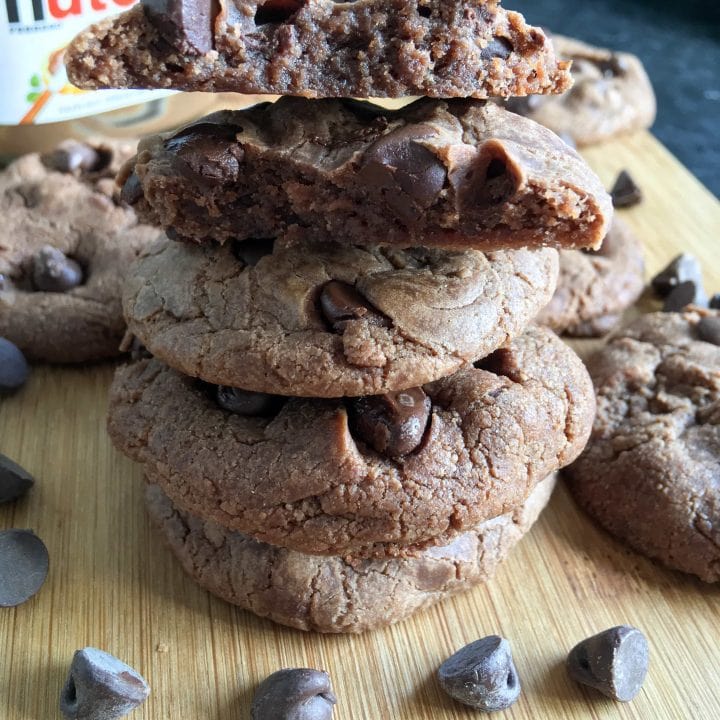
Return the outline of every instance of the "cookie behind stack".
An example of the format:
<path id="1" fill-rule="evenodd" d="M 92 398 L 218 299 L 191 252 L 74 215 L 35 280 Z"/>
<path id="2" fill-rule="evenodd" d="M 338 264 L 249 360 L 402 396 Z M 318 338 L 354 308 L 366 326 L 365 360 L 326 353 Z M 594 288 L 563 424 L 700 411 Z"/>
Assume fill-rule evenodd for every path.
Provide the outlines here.
<path id="1" fill-rule="evenodd" d="M 475 99 L 424 99 L 395 112 L 361 101 L 286 99 L 272 106 L 210 116 L 175 133 L 146 140 L 120 176 L 125 201 L 166 228 L 170 237 L 142 256 L 125 290 L 124 309 L 131 330 L 149 354 L 118 371 L 111 392 L 109 429 L 116 446 L 142 464 L 149 482 L 148 509 L 188 572 L 207 589 L 252 611 L 289 625 L 328 632 L 355 632 L 386 623 L 487 578 L 547 503 L 555 471 L 573 460 L 585 445 L 595 409 L 591 382 L 579 358 L 550 332 L 529 324 L 554 293 L 557 276 L 557 247 L 598 247 L 611 216 L 610 201 L 599 182 L 575 152 L 537 124 Z M 89 86 L 120 84 L 275 91 L 309 96 L 425 93 L 439 98 L 560 91 L 569 79 L 543 34 L 494 2 L 358 2 L 346 5 L 315 0 L 305 3 L 235 3 L 242 12 L 200 28 L 142 5 L 78 38 L 69 52 L 70 71 Z M 327 67 L 306 65 L 324 56 Z"/>

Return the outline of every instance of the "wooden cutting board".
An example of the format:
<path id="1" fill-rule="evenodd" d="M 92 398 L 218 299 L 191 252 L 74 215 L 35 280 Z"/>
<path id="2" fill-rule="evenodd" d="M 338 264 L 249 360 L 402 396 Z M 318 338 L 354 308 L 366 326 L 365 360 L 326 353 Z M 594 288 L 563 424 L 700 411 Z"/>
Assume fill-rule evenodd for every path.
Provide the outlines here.
<path id="1" fill-rule="evenodd" d="M 518 703 L 499 717 L 518 719 L 624 718 L 716 720 L 720 715 L 720 588 L 664 569 L 621 546 L 580 513 L 560 485 L 547 511 L 489 584 L 447 601 L 392 628 L 356 637 L 331 637 L 292 631 L 238 610 L 194 586 L 154 533 L 143 510 L 140 469 L 112 449 L 104 430 L 106 399 L 112 366 L 81 369 L 36 367 L 28 386 L 15 397 L 0 401 L 0 449 L 31 471 L 39 482 L 22 502 L 0 508 L 0 528 L 31 528 L 46 541 L 52 559 L 49 579 L 36 598 L 15 609 L 0 609 L 0 720 L 52 720 L 59 717 L 58 697 L 72 653 L 87 644 L 108 650 L 140 670 L 152 685 L 152 697 L 131 716 L 135 720 L 247 720 L 254 686 L 279 667 L 303 666 L 324 668 L 331 672 L 339 701 L 335 719 L 458 720 L 476 716 L 443 695 L 433 676 L 442 659 L 471 640 L 496 632 L 510 639 L 524 690 Z M 588 150 L 585 155 L 609 187 L 620 168 L 628 167 L 646 194 L 644 205 L 621 213 L 644 239 L 650 275 L 683 249 L 704 261 L 708 291 L 720 291 L 720 204 L 655 139 L 644 133 Z M 584 637 L 611 625 L 631 623 L 645 630 L 651 644 L 651 669 L 642 693 L 630 704 L 616 704 L 569 682 L 562 664 L 568 649 Z M 587 352 L 593 343 L 583 343 L 578 350 Z"/>

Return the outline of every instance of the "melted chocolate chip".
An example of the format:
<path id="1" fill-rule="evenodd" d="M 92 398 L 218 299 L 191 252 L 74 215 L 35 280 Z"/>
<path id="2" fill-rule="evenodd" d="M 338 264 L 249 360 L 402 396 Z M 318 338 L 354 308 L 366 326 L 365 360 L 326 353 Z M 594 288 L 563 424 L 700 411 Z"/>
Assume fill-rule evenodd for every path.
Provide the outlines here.
<path id="1" fill-rule="evenodd" d="M 142 199 L 144 194 L 142 186 L 139 177 L 135 171 L 133 170 L 125 181 L 120 194 L 120 200 L 130 206 L 134 205 Z"/>
<path id="2" fill-rule="evenodd" d="M 254 21 L 256 26 L 261 26 L 266 24 L 281 23 L 287 22 L 299 10 L 306 4 L 307 0 L 266 0 L 258 6 Z"/>
<path id="3" fill-rule="evenodd" d="M 247 266 L 255 266 L 261 258 L 273 254 L 274 243 L 274 239 L 253 239 L 255 238 L 242 241 L 233 241 L 232 248 L 233 255 Z"/>
<path id="4" fill-rule="evenodd" d="M 638 204 L 643 200 L 642 192 L 628 172 L 623 169 L 619 174 L 610 192 L 612 198 L 613 206 L 617 208 L 627 208 Z"/>
<path id="5" fill-rule="evenodd" d="M 243 416 L 270 417 L 277 414 L 285 403 L 286 397 L 247 391 L 227 386 L 218 386 L 216 393 L 217 403 L 225 410 Z"/>
<path id="6" fill-rule="evenodd" d="M 65 173 L 71 173 L 76 171 L 97 172 L 109 164 L 112 155 L 107 151 L 98 150 L 84 143 L 73 140 L 66 140 L 51 152 L 42 157 L 43 163 L 50 168 Z"/>
<path id="7" fill-rule="evenodd" d="M 507 59 L 513 51 L 513 46 L 511 42 L 505 38 L 501 37 L 494 37 L 486 47 L 481 50 L 481 60 L 488 61 L 494 58 Z"/>
<path id="8" fill-rule="evenodd" d="M 389 319 L 380 312 L 350 284 L 333 280 L 325 284 L 320 295 L 320 307 L 324 316 L 332 329 L 338 333 L 342 333 L 349 321 L 362 319 L 373 325 L 387 327 L 391 324 Z"/>
<path id="9" fill-rule="evenodd" d="M 47 245 L 41 248 L 33 258 L 33 280 L 35 288 L 39 291 L 61 293 L 66 292 L 82 284 L 83 280 L 83 272 L 81 266 L 74 260 L 68 257 L 58 249 Z"/>
<path id="10" fill-rule="evenodd" d="M 434 132 L 431 128 L 421 125 L 407 125 L 382 136 L 366 150 L 359 176 L 371 189 L 381 193 L 385 201 L 395 212 L 401 221 L 408 224 L 415 222 L 426 208 L 432 204 L 443 189 L 447 176 L 446 167 L 433 153 L 416 141 L 433 136 Z"/>
<path id="11" fill-rule="evenodd" d="M 389 393 L 381 396 L 372 396 L 357 398 L 350 401 L 350 417 L 352 432 L 379 453 L 391 457 L 399 457 L 409 454 L 420 447 L 426 432 L 432 408 L 431 401 L 420 387 L 407 390 Z"/>
<path id="12" fill-rule="evenodd" d="M 184 129 L 169 139 L 165 141 L 165 149 L 182 161 L 185 168 L 209 184 L 219 184 L 223 182 L 231 182 L 237 179 L 243 155 L 242 147 L 233 142 L 241 128 L 232 125 L 201 122 Z"/>
<path id="13" fill-rule="evenodd" d="M 704 341 L 715 345 L 720 346 L 720 316 L 713 316 L 703 317 L 698 324 L 697 328 L 700 339 Z"/>
<path id="14" fill-rule="evenodd" d="M 184 54 L 201 55 L 213 50 L 214 28 L 214 20 L 219 8 L 212 0 L 141 0 L 146 16 L 167 42 Z"/>

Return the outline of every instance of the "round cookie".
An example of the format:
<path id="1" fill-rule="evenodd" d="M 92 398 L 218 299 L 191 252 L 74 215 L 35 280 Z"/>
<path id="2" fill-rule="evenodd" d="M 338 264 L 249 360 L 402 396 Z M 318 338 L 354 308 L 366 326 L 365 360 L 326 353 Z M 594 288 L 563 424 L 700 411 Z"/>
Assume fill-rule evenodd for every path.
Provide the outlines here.
<path id="1" fill-rule="evenodd" d="M 189 575 L 202 587 L 229 602 L 279 623 L 304 630 L 333 633 L 356 633 L 400 621 L 414 612 L 490 579 L 499 565 L 530 528 L 550 498 L 556 481 L 554 474 L 538 484 L 523 504 L 505 514 L 482 523 L 458 535 L 448 544 L 425 549 L 408 558 L 352 561 L 338 557 L 319 557 L 272 546 L 179 510 L 157 485 L 147 485 L 146 500 L 148 512 L 168 545 Z"/>
<path id="2" fill-rule="evenodd" d="M 501 251 L 490 253 L 428 249 L 404 250 L 287 240 L 268 242 L 206 247 L 171 242 L 159 243 L 138 261 L 124 291 L 124 308 L 129 327 L 154 356 L 181 372 L 213 383 L 275 394 L 321 397 L 374 395 L 423 384 L 450 374 L 496 349 L 521 331 L 551 297 L 557 278 L 557 253 L 554 249 Z"/>
<path id="3" fill-rule="evenodd" d="M 644 261 L 642 245 L 637 237 L 624 222 L 616 217 L 600 251 L 560 250 L 560 272 L 557 287 L 551 301 L 541 312 L 537 318 L 537 323 L 548 326 L 556 332 L 578 337 L 599 337 L 610 331 L 620 318 L 624 310 L 632 305 L 642 293 L 644 286 Z"/>
<path id="4" fill-rule="evenodd" d="M 682 313 L 657 313 L 644 316 L 617 335 L 588 363 L 598 398 L 598 410 L 590 442 L 580 458 L 568 469 L 569 485 L 579 504 L 612 533 L 639 551 L 672 567 L 694 574 L 710 583 L 720 579 L 720 312 L 699 310 Z"/>
<path id="5" fill-rule="evenodd" d="M 125 330 L 121 304 L 121 291 L 124 274 L 141 249 L 149 245 L 159 232 L 156 228 L 138 223 L 134 211 L 120 203 L 115 192 L 114 177 L 121 163 L 132 155 L 132 147 L 105 143 L 95 146 L 68 141 L 48 155 L 30 154 L 21 157 L 0 173 L 0 322 L 0 333 L 18 346 L 29 359 L 52 362 L 83 362 L 116 356 Z"/>
<path id="6" fill-rule="evenodd" d="M 111 389 L 108 429 L 117 448 L 142 464 L 149 481 L 158 484 L 180 508 L 266 542 L 312 554 L 370 556 L 402 555 L 406 546 L 438 542 L 521 504 L 538 481 L 572 461 L 586 444 L 594 412 L 594 396 L 586 369 L 578 357 L 548 329 L 533 328 L 481 362 L 446 378 L 424 386 L 428 401 L 415 419 L 420 432 L 412 446 L 401 447 L 403 434 L 383 446 L 383 428 L 393 425 L 377 408 L 378 398 L 324 400 L 292 398 L 255 407 L 251 416 L 236 415 L 220 406 L 205 384 L 171 370 L 157 360 L 144 360 L 119 369 Z M 399 396 L 402 405 L 410 390 Z"/>
<path id="7" fill-rule="evenodd" d="M 552 41 L 558 55 L 567 60 L 572 60 L 571 72 L 574 82 L 572 88 L 561 95 L 551 96 L 536 95 L 508 100 L 507 108 L 533 120 L 563 136 L 570 136 L 578 146 L 595 144 L 618 135 L 652 127 L 656 114 L 656 99 L 651 83 L 640 60 L 632 54 L 595 47 L 571 38 L 553 34 Z"/>

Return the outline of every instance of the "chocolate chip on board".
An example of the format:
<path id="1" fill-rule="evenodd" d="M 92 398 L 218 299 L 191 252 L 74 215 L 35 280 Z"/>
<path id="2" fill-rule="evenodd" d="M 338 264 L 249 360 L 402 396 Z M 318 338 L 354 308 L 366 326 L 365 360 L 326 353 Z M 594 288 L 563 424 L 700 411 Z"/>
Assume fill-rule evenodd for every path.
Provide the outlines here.
<path id="1" fill-rule="evenodd" d="M 680 312 L 689 305 L 696 305 L 702 307 L 707 305 L 707 299 L 701 286 L 698 286 L 694 281 L 688 280 L 677 285 L 668 295 L 665 299 L 663 307 L 663 312 Z"/>
<path id="2" fill-rule="evenodd" d="M 218 386 L 216 395 L 218 404 L 225 410 L 243 416 L 267 417 L 277 414 L 282 407 L 286 399 L 282 396 L 253 392 L 226 386 Z"/>
<path id="3" fill-rule="evenodd" d="M 45 245 L 33 256 L 33 284 L 38 291 L 59 293 L 66 292 L 82 284 L 83 280 L 83 272 L 81 266 L 74 260 L 66 256 L 62 251 L 49 245 Z"/>
<path id="4" fill-rule="evenodd" d="M 720 346 L 720 316 L 713 316 L 703 317 L 698 324 L 697 328 L 700 339 L 704 341 L 715 345 Z"/>
<path id="5" fill-rule="evenodd" d="M 390 323 L 388 318 L 375 309 L 369 301 L 351 285 L 340 281 L 333 280 L 328 282 L 323 286 L 320 296 L 320 307 L 326 320 L 335 332 L 342 333 L 349 321 L 362 319 L 373 325 L 388 327 Z"/>
<path id="6" fill-rule="evenodd" d="M 568 656 L 566 665 L 570 677 L 577 682 L 594 688 L 612 699 L 624 702 L 632 700 L 639 692 L 647 674 L 649 663 L 649 648 L 647 640 L 639 629 L 629 626 L 617 626 L 582 641 L 571 650 Z"/>
<path id="7" fill-rule="evenodd" d="M 5 338 L 0 337 L 0 397 L 11 394 L 24 385 L 27 380 L 29 373 L 29 368 L 26 360 L 22 352 L 16 345 Z"/>
<path id="8" fill-rule="evenodd" d="M 22 496 L 31 488 L 34 483 L 34 479 L 26 470 L 6 456 L 0 452 L 0 504 L 16 500 Z"/>
<path id="9" fill-rule="evenodd" d="M 46 579 L 49 567 L 49 554 L 43 541 L 30 530 L 18 529 L 0 531 L 0 607 L 14 607 L 27 601 L 39 591 Z"/>
<path id="10" fill-rule="evenodd" d="M 421 388 L 417 387 L 384 395 L 360 397 L 349 401 L 351 429 L 354 434 L 382 455 L 393 457 L 402 457 L 416 450 L 421 445 L 426 432 L 432 408 L 430 399 Z"/>
<path id="11" fill-rule="evenodd" d="M 337 700 L 332 690 L 330 678 L 326 672 L 312 669 L 283 669 L 272 674 L 259 684 L 254 696 L 251 711 L 251 720 L 330 720 Z"/>
<path id="12" fill-rule="evenodd" d="M 213 27 L 214 17 L 213 13 L 214 5 L 210 0 L 142 0 L 146 15 L 150 21 L 165 40 L 182 53 L 192 55 L 203 55 L 213 49 Z"/>
<path id="13" fill-rule="evenodd" d="M 521 690 L 519 678 L 513 662 L 510 646 L 507 640 L 498 636 L 489 636 L 465 646 L 443 662 L 438 671 L 439 682 L 444 691 L 457 701 L 474 708 L 490 712 L 508 708 L 518 699 Z"/>
<path id="14" fill-rule="evenodd" d="M 677 256 L 661 271 L 651 280 L 651 285 L 654 292 L 661 297 L 667 297 L 674 288 L 686 281 L 692 281 L 698 286 L 702 286 L 703 282 L 702 271 L 699 261 L 692 255 L 687 252 Z"/>
<path id="15" fill-rule="evenodd" d="M 634 206 L 640 203 L 643 198 L 642 192 L 628 172 L 623 169 L 619 174 L 610 192 L 614 208 L 626 208 Z"/>
<path id="16" fill-rule="evenodd" d="M 70 720 L 115 720 L 124 716 L 145 701 L 150 692 L 147 682 L 134 669 L 110 654 L 91 646 L 75 652 L 66 682 L 60 695 L 60 709 L 64 716 Z"/>

